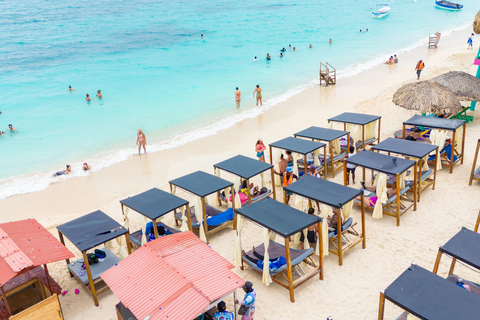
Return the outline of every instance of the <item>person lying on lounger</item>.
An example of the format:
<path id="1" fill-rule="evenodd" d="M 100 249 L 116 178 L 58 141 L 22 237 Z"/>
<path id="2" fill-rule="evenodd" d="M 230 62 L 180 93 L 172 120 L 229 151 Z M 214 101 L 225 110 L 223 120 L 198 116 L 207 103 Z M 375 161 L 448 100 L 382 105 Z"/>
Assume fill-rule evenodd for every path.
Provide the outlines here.
<path id="1" fill-rule="evenodd" d="M 364 197 L 364 204 L 372 207 L 375 206 L 376 202 L 378 201 L 378 197 L 376 196 L 372 196 L 374 197 Z M 387 189 L 387 197 L 389 198 L 395 195 L 396 195 L 396 184 L 392 184 L 392 187 L 388 188 Z M 376 191 L 376 187 L 374 186 L 368 186 L 364 183 L 366 182 L 361 181 L 361 184 L 364 189 L 375 193 Z M 357 196 L 355 200 L 361 200 L 361 196 Z"/>
<path id="2" fill-rule="evenodd" d="M 263 266 L 264 256 L 259 253 L 256 251 L 254 245 L 252 248 L 252 253 L 257 259 L 253 258 L 247 254 L 243 249 L 242 252 L 242 256 L 243 256 L 250 261 L 257 265 L 257 267 L 262 268 L 263 268 Z M 269 260 L 269 270 L 273 272 L 278 269 L 282 266 L 286 264 L 286 258 L 282 256 L 278 257 L 280 258 L 270 259 Z"/>
<path id="3" fill-rule="evenodd" d="M 418 128 L 408 134 L 405 138 L 405 140 L 415 141 L 419 140 L 417 139 L 423 140 L 431 144 L 431 143 L 430 139 L 427 138 L 422 136 L 422 130 Z"/>

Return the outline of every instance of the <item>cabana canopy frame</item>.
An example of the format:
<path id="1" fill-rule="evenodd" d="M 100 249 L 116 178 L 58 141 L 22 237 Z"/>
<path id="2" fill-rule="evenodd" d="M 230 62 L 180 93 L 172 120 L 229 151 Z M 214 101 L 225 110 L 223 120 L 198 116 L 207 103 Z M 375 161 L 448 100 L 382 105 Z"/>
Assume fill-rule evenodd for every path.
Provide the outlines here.
<path id="1" fill-rule="evenodd" d="M 471 186 L 474 179 L 475 180 L 480 181 L 480 166 L 478 169 L 476 166 L 479 152 L 480 146 L 480 138 L 477 143 L 477 145 L 473 162 L 472 167 L 471 173 L 469 181 L 469 185 Z"/>
<path id="2" fill-rule="evenodd" d="M 102 279 L 110 286 L 112 291 L 137 319 L 191 319 L 197 316 L 231 294 L 235 294 L 237 289 L 244 285 L 245 281 L 231 270 L 235 267 L 213 250 L 191 232 L 188 231 L 150 241 L 113 267 L 102 274 Z M 136 290 L 133 288 L 147 288 L 151 290 Z M 152 283 L 160 283 L 162 286 L 152 286 Z"/>
<path id="3" fill-rule="evenodd" d="M 313 141 L 309 141 L 292 137 L 288 137 L 270 144 L 269 145 L 270 155 L 272 154 L 272 148 L 276 148 L 288 151 L 289 150 L 296 153 L 303 155 L 304 165 L 304 171 L 306 175 L 308 171 L 307 160 L 307 154 L 319 149 L 323 147 L 325 158 L 326 156 L 326 145 L 327 144 Z M 326 172 L 326 166 L 323 166 L 325 180 L 327 177 Z M 270 156 L 270 163 L 273 165 L 273 161 L 272 156 Z"/>
<path id="4" fill-rule="evenodd" d="M 411 160 L 394 157 L 370 151 L 363 150 L 353 156 L 348 158 L 344 162 L 345 169 L 344 172 L 344 185 L 347 185 L 346 164 L 349 163 L 362 167 L 362 172 L 363 180 L 365 180 L 365 168 L 366 168 L 390 175 L 394 175 L 396 178 L 395 185 L 396 183 L 396 207 L 394 212 L 389 212 L 384 210 L 384 214 L 396 217 L 397 222 L 397 226 L 400 226 L 400 216 L 402 215 L 413 206 L 415 212 L 416 211 L 417 197 L 417 183 L 413 184 L 414 189 L 413 196 L 413 200 L 408 199 L 404 194 L 403 199 L 413 203 L 408 206 L 401 205 L 400 200 L 401 197 L 400 192 L 400 175 L 413 166 L 414 170 L 414 181 L 417 181 L 417 164 L 415 161 Z M 365 206 L 362 202 L 360 206 Z"/>
<path id="5" fill-rule="evenodd" d="M 388 153 L 389 156 L 392 153 L 398 154 L 407 157 L 413 157 L 418 159 L 418 172 L 417 191 L 418 193 L 417 198 L 419 202 L 421 193 L 429 187 L 432 186 L 432 190 L 435 189 L 438 155 L 438 146 L 424 143 L 393 138 L 389 138 L 372 147 L 372 151 L 383 151 Z M 423 158 L 434 151 L 436 152 L 435 162 L 433 172 L 433 179 L 429 179 L 430 175 L 422 179 Z M 422 188 L 422 181 L 426 182 Z"/>
<path id="6" fill-rule="evenodd" d="M 0 308 L 0 320 L 5 316 L 9 318 L 13 313 L 9 306 L 7 297 L 29 286 L 38 284 L 43 297 L 41 298 L 46 299 L 44 288 L 48 289 L 52 295 L 54 292 L 51 281 L 55 282 L 49 275 L 47 263 L 55 262 L 74 257 L 74 254 L 58 241 L 53 235 L 34 219 L 23 220 L 0 224 L 0 246 L 2 249 L 2 255 L 0 258 L 0 297 L 5 305 L 8 314 L 4 315 Z M 37 276 L 33 277 L 28 280 L 31 274 L 37 274 L 37 269 L 45 273 L 45 280 L 46 284 Z M 18 280 L 23 277 L 27 281 L 20 284 L 14 282 L 15 288 L 11 287 L 11 280 Z M 10 292 L 5 292 L 7 287 L 10 287 Z"/>
<path id="7" fill-rule="evenodd" d="M 153 188 L 137 195 L 121 200 L 120 201 L 123 215 L 125 216 L 125 207 L 135 211 L 153 221 L 153 225 L 157 226 L 157 219 L 163 216 L 184 206 L 187 213 L 187 216 L 189 228 L 191 231 L 191 220 L 189 212 L 189 202 L 177 196 L 156 188 Z M 158 229 L 155 227 L 153 228 L 156 240 L 159 236 L 158 233 Z M 132 245 L 138 248 L 139 246 L 133 241 L 131 241 Z M 129 229 L 130 239 L 132 236 Z"/>
<path id="8" fill-rule="evenodd" d="M 384 307 L 386 299 L 408 312 L 421 319 L 449 320 L 454 319 L 471 320 L 478 319 L 478 314 L 480 314 L 480 297 L 458 286 L 453 283 L 434 274 L 416 265 L 411 265 L 408 269 L 401 274 L 385 291 L 380 293 L 379 311 L 378 320 L 384 320 Z"/>
<path id="9" fill-rule="evenodd" d="M 364 149 L 366 144 L 365 137 L 366 136 L 365 131 L 365 126 L 368 124 L 378 120 L 378 136 L 373 140 L 368 142 L 367 144 L 372 144 L 376 141 L 380 142 L 381 116 L 370 115 L 366 114 L 346 112 L 332 118 L 328 119 L 328 122 L 339 122 L 344 124 L 344 131 L 348 130 L 347 129 L 347 124 L 362 125 L 362 144 L 356 148 L 358 149 Z M 354 141 L 355 145 L 358 141 Z"/>
<path id="10" fill-rule="evenodd" d="M 407 125 L 412 125 L 415 129 L 418 127 L 425 127 L 437 129 L 447 130 L 453 132 L 452 139 L 452 146 L 451 150 L 450 159 L 445 165 L 450 168 L 450 173 L 454 172 L 453 171 L 453 166 L 460 161 L 461 164 L 463 164 L 464 152 L 465 137 L 466 131 L 466 120 L 448 119 L 416 115 L 403 123 L 403 131 L 402 136 L 405 140 L 405 131 Z M 457 129 L 462 126 L 463 126 L 461 153 L 458 153 L 456 162 L 454 162 L 454 157 L 456 153 L 456 133 Z"/>
<path id="11" fill-rule="evenodd" d="M 233 228 L 236 229 L 236 217 L 235 215 L 233 221 L 224 223 L 218 226 L 213 227 L 209 229 L 207 222 L 206 204 L 205 197 L 209 195 L 230 187 L 231 191 L 231 194 L 234 194 L 233 183 L 202 171 L 198 171 L 170 181 L 170 189 L 173 193 L 173 187 L 175 186 L 193 194 L 201 198 L 201 203 L 203 214 L 203 227 L 208 244 L 209 239 L 209 235 L 220 230 L 229 225 L 232 224 Z M 220 200 L 217 193 L 217 201 L 220 206 L 221 204 Z M 234 210 L 234 200 L 232 203 L 232 207 Z M 193 228 L 189 230 L 193 232 Z"/>
<path id="12" fill-rule="evenodd" d="M 343 169 L 343 166 L 335 167 L 335 164 L 341 162 L 349 152 L 350 140 L 350 133 L 347 131 L 343 131 L 312 126 L 302 131 L 295 133 L 293 137 L 299 137 L 312 139 L 312 141 L 317 140 L 324 141 L 328 142 L 328 147 L 330 155 L 330 162 L 328 163 L 327 157 L 324 157 L 324 164 L 327 168 L 327 172 L 331 171 L 333 179 L 335 176 L 335 172 L 338 170 Z M 347 135 L 347 150 L 345 155 L 334 161 L 334 156 L 333 141 Z M 341 151 L 340 155 L 343 153 Z"/>
<path id="13" fill-rule="evenodd" d="M 108 290 L 107 286 L 101 288 L 97 290 L 94 285 L 102 279 L 93 279 L 90 265 L 86 254 L 87 250 L 91 249 L 123 235 L 125 236 L 127 246 L 128 254 L 132 253 L 131 245 L 129 239 L 129 232 L 117 222 L 101 211 L 99 210 L 88 214 L 57 227 L 61 243 L 65 245 L 64 237 L 70 240 L 82 254 L 88 278 L 89 286 L 85 285 L 78 275 L 74 273 L 71 269 L 70 259 L 66 259 L 67 265 L 71 277 L 75 276 L 93 296 L 95 306 L 99 305 L 98 299 L 97 295 Z M 107 254 L 114 254 L 109 251 Z M 77 261 L 77 265 L 82 263 Z"/>
<path id="14" fill-rule="evenodd" d="M 309 206 L 311 206 L 311 200 L 319 202 L 338 209 L 337 218 L 337 231 L 338 249 L 336 250 L 329 249 L 329 251 L 337 255 L 339 260 L 339 265 L 343 265 L 343 254 L 361 242 L 364 249 L 366 248 L 365 225 L 365 214 L 363 205 L 361 208 L 361 213 L 362 233 L 357 236 L 343 247 L 342 240 L 342 219 L 338 219 L 338 214 L 342 216 L 342 206 L 355 199 L 357 196 L 361 196 L 363 201 L 363 193 L 359 190 L 348 187 L 343 185 L 309 176 L 307 176 L 294 183 L 284 189 L 286 190 L 303 197 L 309 199 Z"/>
<path id="15" fill-rule="evenodd" d="M 215 169 L 219 169 L 228 172 L 241 178 L 247 181 L 247 186 L 251 185 L 250 184 L 250 180 L 251 178 L 268 170 L 271 172 L 272 186 L 273 196 L 276 200 L 276 193 L 274 183 L 274 165 L 259 161 L 242 155 L 238 155 L 231 158 L 216 164 L 214 166 Z M 252 201 L 251 193 L 249 191 L 248 196 L 248 202 L 251 203 Z"/>
<path id="16" fill-rule="evenodd" d="M 446 254 L 452 258 L 449 274 L 453 274 L 456 262 L 458 260 L 479 270 L 480 270 L 480 253 L 478 249 L 480 245 L 480 234 L 479 234 L 464 227 L 444 245 L 439 248 L 433 271 L 436 274 L 438 270 L 442 254 Z"/>
<path id="17" fill-rule="evenodd" d="M 295 302 L 294 295 L 294 289 L 319 273 L 320 280 L 323 280 L 323 257 L 321 227 L 322 219 L 317 216 L 308 215 L 287 205 L 270 198 L 266 198 L 252 204 L 239 209 L 236 209 L 237 213 L 284 238 L 287 264 L 287 268 L 288 286 L 287 286 L 277 279 L 277 276 L 271 279 L 289 290 L 291 302 Z M 290 256 L 290 241 L 289 237 L 315 224 L 320 233 L 318 239 L 320 243 L 319 265 L 314 267 L 312 271 L 293 281 L 292 266 Z"/>

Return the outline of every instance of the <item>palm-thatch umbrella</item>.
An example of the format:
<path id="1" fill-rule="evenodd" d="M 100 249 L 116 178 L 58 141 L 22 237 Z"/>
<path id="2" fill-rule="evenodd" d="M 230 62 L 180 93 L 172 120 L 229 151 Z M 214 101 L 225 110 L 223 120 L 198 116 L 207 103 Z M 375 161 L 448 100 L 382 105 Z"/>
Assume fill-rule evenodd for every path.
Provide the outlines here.
<path id="1" fill-rule="evenodd" d="M 462 71 L 450 71 L 450 72 L 440 75 L 432 79 L 435 82 L 446 87 L 451 91 L 457 96 L 459 100 L 464 101 L 480 101 L 480 79 Z"/>
<path id="2" fill-rule="evenodd" d="M 448 113 L 455 114 L 463 110 L 463 109 L 457 96 L 447 88 L 431 80 L 421 81 L 415 82 L 402 86 L 393 96 L 392 102 L 401 107 L 411 110 L 417 110 L 423 113 L 436 112 L 440 112 L 444 110 Z"/>
<path id="3" fill-rule="evenodd" d="M 476 15 L 476 16 L 473 23 L 474 32 L 477 34 L 480 34 L 480 10 Z"/>

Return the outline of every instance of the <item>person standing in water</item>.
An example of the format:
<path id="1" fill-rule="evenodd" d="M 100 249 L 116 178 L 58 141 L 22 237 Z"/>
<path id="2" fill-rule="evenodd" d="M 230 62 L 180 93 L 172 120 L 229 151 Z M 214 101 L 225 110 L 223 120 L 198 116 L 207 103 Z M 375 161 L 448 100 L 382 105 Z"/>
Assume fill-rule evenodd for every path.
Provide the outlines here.
<path id="1" fill-rule="evenodd" d="M 89 96 L 88 92 L 86 95 L 86 101 L 89 102 L 92 100 Z"/>
<path id="2" fill-rule="evenodd" d="M 268 52 L 266 58 L 267 60 L 271 60 L 271 58 Z"/>
<path id="3" fill-rule="evenodd" d="M 331 38 L 328 42 L 330 44 L 334 43 L 333 42 Z"/>
<path id="4" fill-rule="evenodd" d="M 101 93 L 101 90 L 97 90 L 97 92 L 96 96 L 100 99 L 104 98 L 103 97 Z"/>
<path id="5" fill-rule="evenodd" d="M 235 96 L 236 106 L 238 110 L 240 107 L 241 96 L 241 92 L 238 87 L 236 87 Z"/>
<path id="6" fill-rule="evenodd" d="M 138 146 L 138 155 L 140 155 L 141 148 L 143 145 L 144 153 L 146 153 L 146 144 L 147 144 L 145 135 L 142 131 L 142 129 L 138 129 L 137 137 L 137 141 L 136 143 Z"/>
<path id="7" fill-rule="evenodd" d="M 69 85 L 68 90 L 71 92 L 75 90 L 70 86 Z"/>
<path id="8" fill-rule="evenodd" d="M 261 90 L 262 90 L 258 84 L 257 83 L 256 88 L 253 93 L 254 98 L 256 93 L 256 105 L 257 107 L 260 101 L 260 105 L 262 105 L 262 97 Z"/>

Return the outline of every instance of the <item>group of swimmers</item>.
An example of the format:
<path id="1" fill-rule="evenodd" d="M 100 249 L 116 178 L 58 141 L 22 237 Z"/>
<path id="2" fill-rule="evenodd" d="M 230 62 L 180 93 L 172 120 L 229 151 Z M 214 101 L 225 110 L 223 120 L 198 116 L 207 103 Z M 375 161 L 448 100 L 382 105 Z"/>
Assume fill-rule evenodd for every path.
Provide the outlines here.
<path id="1" fill-rule="evenodd" d="M 65 175 L 69 174 L 71 171 L 71 167 L 70 165 L 66 165 L 66 170 L 63 170 L 59 171 L 54 174 L 54 177 L 58 176 Z M 91 168 L 92 167 L 85 162 L 82 166 L 82 170 L 87 171 L 89 171 Z"/>
<path id="2" fill-rule="evenodd" d="M 385 62 L 383 63 L 386 64 L 391 65 L 399 63 L 398 62 L 398 58 L 396 54 L 392 55 L 394 56 L 390 56 L 389 60 L 388 60 Z"/>
<path id="3" fill-rule="evenodd" d="M 100 101 L 103 97 L 102 92 L 101 94 L 101 90 L 97 90 L 97 92 L 96 97 L 100 99 Z M 86 101 L 89 102 L 94 99 L 90 98 L 89 94 L 87 92 L 86 97 Z M 68 89 L 70 92 L 75 91 L 70 85 L 68 88 Z"/>

